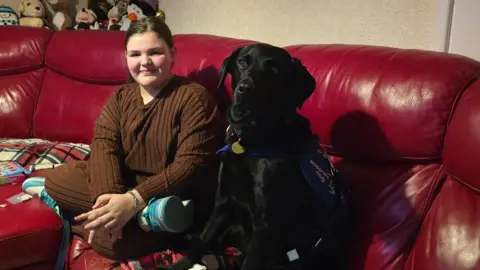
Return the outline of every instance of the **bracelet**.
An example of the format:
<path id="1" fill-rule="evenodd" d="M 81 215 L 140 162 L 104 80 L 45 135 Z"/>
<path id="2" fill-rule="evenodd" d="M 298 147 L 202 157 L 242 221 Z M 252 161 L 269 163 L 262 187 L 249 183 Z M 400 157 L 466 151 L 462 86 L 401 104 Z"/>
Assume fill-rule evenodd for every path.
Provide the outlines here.
<path id="1" fill-rule="evenodd" d="M 139 209 L 137 208 L 139 208 L 138 204 L 138 200 L 135 194 L 130 190 L 126 192 L 131 195 L 133 198 L 134 204 L 134 208 L 133 206 L 135 213 L 136 214 L 137 214 Z"/>

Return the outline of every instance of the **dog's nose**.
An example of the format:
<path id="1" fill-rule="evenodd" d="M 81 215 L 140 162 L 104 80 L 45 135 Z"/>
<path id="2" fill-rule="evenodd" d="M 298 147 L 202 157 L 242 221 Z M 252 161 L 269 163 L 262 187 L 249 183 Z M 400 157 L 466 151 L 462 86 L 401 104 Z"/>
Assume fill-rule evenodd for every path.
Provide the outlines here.
<path id="1" fill-rule="evenodd" d="M 237 91 L 240 93 L 244 93 L 251 87 L 248 84 L 244 83 L 239 83 L 237 86 Z"/>

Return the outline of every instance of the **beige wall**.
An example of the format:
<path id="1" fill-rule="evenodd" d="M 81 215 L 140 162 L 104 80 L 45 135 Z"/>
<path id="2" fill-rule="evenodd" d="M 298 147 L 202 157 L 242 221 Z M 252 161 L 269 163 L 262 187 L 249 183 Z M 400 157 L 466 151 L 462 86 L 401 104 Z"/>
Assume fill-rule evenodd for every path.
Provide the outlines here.
<path id="1" fill-rule="evenodd" d="M 241 0 L 224 0 L 220 1 L 204 0 L 159 0 L 159 7 L 166 11 L 167 21 L 174 33 L 205 33 L 249 39 L 283 45 L 302 43 L 349 43 L 383 45 L 406 48 L 418 48 L 445 51 L 448 14 L 448 3 L 452 0 Z"/>
<path id="2" fill-rule="evenodd" d="M 449 47 L 449 52 L 458 54 L 462 54 L 480 61 L 480 17 L 478 16 L 480 9 L 480 0 L 456 0 L 454 10 L 452 17 L 452 24 Z"/>

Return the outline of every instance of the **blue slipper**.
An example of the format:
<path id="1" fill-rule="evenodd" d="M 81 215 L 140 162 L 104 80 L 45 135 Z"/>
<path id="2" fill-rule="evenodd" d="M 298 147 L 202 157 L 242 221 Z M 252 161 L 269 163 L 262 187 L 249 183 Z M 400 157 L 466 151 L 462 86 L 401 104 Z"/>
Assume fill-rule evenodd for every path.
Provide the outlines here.
<path id="1" fill-rule="evenodd" d="M 178 233 L 183 232 L 191 226 L 193 222 L 193 202 L 189 200 L 183 201 L 178 196 L 171 196 L 163 198 L 155 198 L 151 200 L 146 208 L 139 214 L 141 219 L 145 220 L 151 230 L 157 232 L 161 231 Z"/>

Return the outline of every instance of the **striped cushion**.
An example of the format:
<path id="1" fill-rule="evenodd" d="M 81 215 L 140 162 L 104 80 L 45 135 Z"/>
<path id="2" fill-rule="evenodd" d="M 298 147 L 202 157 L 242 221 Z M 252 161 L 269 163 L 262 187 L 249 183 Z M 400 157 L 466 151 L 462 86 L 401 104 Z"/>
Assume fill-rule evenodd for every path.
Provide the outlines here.
<path id="1" fill-rule="evenodd" d="M 89 145 L 83 144 L 63 142 L 55 142 L 39 139 L 0 139 L 0 162 L 5 161 L 15 161 L 25 168 L 31 171 L 42 169 L 51 168 L 76 160 L 87 160 L 90 156 L 90 149 Z"/>

